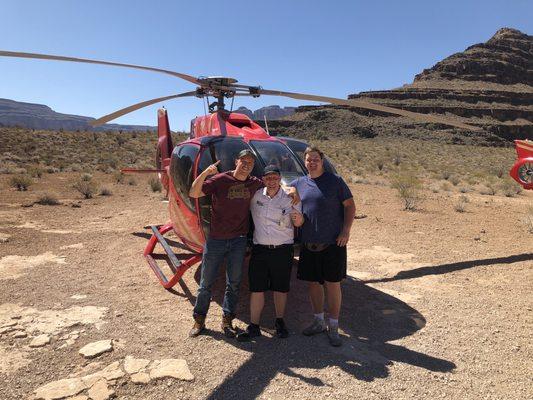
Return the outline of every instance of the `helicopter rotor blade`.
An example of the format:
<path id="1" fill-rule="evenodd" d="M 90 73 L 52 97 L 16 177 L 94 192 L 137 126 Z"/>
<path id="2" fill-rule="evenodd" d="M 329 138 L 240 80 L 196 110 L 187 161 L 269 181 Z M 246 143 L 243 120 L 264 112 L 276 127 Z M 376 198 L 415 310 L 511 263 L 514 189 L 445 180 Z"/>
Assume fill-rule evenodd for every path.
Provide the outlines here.
<path id="1" fill-rule="evenodd" d="M 163 101 L 181 97 L 196 96 L 197 91 L 191 91 L 175 95 L 167 96 L 153 99 L 141 102 L 119 110 L 104 116 L 100 118 L 90 122 L 90 125 L 95 126 L 101 125 L 122 116 L 137 110 Z"/>
<path id="2" fill-rule="evenodd" d="M 167 70 L 130 64 L 119 63 L 104 61 L 80 58 L 52 55 L 32 53 L 5 51 L 0 50 L 0 56 L 20 58 L 40 59 L 62 61 L 67 61 L 85 63 L 98 64 L 131 68 L 151 71 L 163 73 L 171 75 L 199 85 L 200 83 L 198 79 L 192 76 L 185 74 Z"/>
<path id="3" fill-rule="evenodd" d="M 476 126 L 463 123 L 450 118 L 443 117 L 427 114 L 418 113 L 391 107 L 381 105 L 367 101 L 352 99 L 344 99 L 329 97 L 315 95 L 264 89 L 260 88 L 257 93 L 264 95 L 282 96 L 300 100 L 307 100 L 319 102 L 323 102 L 338 105 L 343 105 L 373 110 L 407 117 L 417 121 L 442 124 L 473 131 L 481 131 L 482 129 Z"/>

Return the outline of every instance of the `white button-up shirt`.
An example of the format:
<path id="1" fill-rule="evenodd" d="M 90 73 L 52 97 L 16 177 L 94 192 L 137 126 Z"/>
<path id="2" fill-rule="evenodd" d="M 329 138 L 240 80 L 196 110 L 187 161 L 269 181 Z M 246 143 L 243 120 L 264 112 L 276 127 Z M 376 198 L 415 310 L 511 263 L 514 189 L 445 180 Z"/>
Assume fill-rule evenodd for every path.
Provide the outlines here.
<path id="1" fill-rule="evenodd" d="M 255 227 L 253 238 L 254 244 L 271 245 L 292 244 L 294 241 L 294 228 L 290 217 L 290 213 L 293 209 L 301 213 L 301 202 L 295 206 L 291 206 L 291 198 L 280 188 L 275 196 L 271 198 L 267 195 L 267 188 L 265 187 L 256 192 L 251 201 L 251 211 Z"/>

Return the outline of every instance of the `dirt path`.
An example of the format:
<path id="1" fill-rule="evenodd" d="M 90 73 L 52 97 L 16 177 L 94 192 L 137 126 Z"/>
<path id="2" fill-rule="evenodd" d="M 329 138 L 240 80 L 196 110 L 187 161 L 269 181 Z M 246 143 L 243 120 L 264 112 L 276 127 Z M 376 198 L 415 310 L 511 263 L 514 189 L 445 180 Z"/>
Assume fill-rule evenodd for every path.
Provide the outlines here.
<path id="1" fill-rule="evenodd" d="M 471 195 L 465 214 L 454 211 L 455 195 L 427 192 L 422 211 L 404 212 L 390 187 L 358 184 L 352 186 L 361 219 L 355 221 L 349 246 L 349 277 L 344 284 L 344 304 L 341 319 L 344 343 L 340 349 L 330 348 L 325 337 L 306 338 L 298 333 L 309 320 L 309 307 L 304 285 L 294 279 L 289 301 L 288 321 L 292 335 L 286 340 L 272 339 L 273 316 L 270 302 L 264 315 L 265 335 L 255 343 L 241 343 L 223 338 L 219 328 L 222 281 L 217 286 L 208 321 L 208 334 L 192 340 L 187 337 L 198 279 L 197 267 L 189 271 L 173 293 L 162 289 L 141 255 L 149 233 L 142 226 L 166 222 L 168 216 L 160 194 L 149 193 L 147 183 L 141 180 L 137 186 L 109 185 L 114 195 L 81 201 L 69 188 L 75 174 L 46 175 L 30 192 L 22 193 L 7 189 L 7 176 L 0 176 L 0 343 L 0 399 L 32 398 L 36 389 L 52 381 L 83 376 L 118 361 L 122 366 L 127 355 L 148 360 L 184 359 L 195 380 L 153 379 L 148 383 L 134 383 L 129 372 L 108 381 L 117 397 L 123 399 L 279 399 L 296 398 L 373 399 L 442 398 L 465 399 L 533 399 L 533 295 L 533 237 L 520 222 L 533 199 L 533 192 L 513 198 Z M 84 359 L 78 352 L 86 343 L 111 339 L 114 349 L 93 359 Z M 63 194 L 61 206 L 20 207 L 45 190 Z M 243 285 L 238 324 L 243 328 L 247 322 L 247 285 Z M 34 348 L 29 345 L 39 336 L 47 337 L 50 342 Z"/>

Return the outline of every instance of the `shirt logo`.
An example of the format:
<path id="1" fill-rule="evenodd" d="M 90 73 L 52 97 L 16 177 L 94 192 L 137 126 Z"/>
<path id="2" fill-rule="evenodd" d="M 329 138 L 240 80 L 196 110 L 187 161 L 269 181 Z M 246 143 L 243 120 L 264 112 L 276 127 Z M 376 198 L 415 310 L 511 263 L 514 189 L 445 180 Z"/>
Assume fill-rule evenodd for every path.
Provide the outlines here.
<path id="1" fill-rule="evenodd" d="M 250 193 L 248 189 L 246 188 L 244 184 L 238 184 L 240 185 L 236 185 L 229 188 L 227 196 L 228 199 L 249 199 L 250 197 Z"/>
<path id="2" fill-rule="evenodd" d="M 262 201 L 257 200 L 256 204 L 260 206 L 264 206 L 264 203 L 260 202 Z"/>

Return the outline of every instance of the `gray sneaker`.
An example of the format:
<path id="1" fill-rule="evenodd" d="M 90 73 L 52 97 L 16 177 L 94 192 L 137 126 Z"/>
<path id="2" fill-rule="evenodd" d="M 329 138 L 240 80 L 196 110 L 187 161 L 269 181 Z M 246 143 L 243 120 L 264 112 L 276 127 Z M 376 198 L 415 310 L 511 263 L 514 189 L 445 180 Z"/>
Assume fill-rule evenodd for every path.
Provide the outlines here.
<path id="1" fill-rule="evenodd" d="M 328 331 L 327 333 L 331 346 L 338 347 L 342 345 L 342 341 L 340 337 L 338 332 L 338 328 L 334 328 L 328 327 Z"/>
<path id="2" fill-rule="evenodd" d="M 310 326 L 309 326 L 302 331 L 303 335 L 307 336 L 311 336 L 326 331 L 326 325 L 324 321 L 317 318 L 315 318 Z"/>

